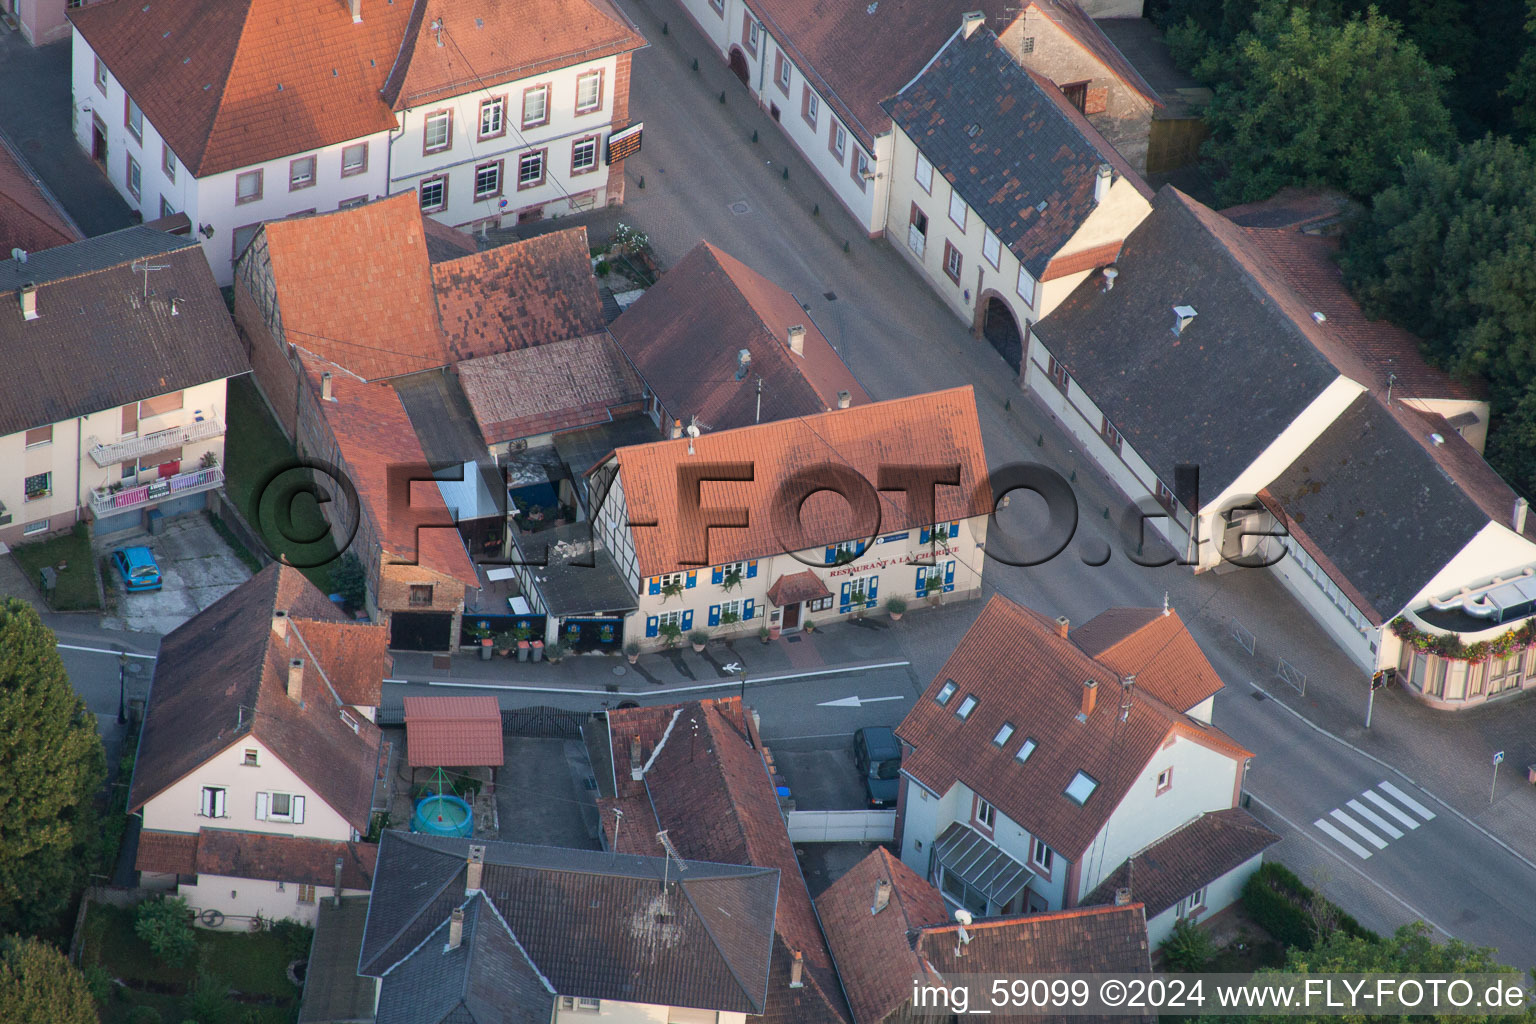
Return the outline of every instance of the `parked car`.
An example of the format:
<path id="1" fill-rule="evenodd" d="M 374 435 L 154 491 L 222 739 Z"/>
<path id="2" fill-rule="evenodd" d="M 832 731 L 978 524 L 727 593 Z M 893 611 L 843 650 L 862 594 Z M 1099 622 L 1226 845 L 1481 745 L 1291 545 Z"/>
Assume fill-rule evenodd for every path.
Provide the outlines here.
<path id="1" fill-rule="evenodd" d="M 161 574 L 152 552 L 148 547 L 136 546 L 114 550 L 111 556 L 112 563 L 121 578 L 125 590 L 129 592 L 161 590 L 162 585 Z"/>
<path id="2" fill-rule="evenodd" d="M 854 733 L 854 757 L 857 770 L 863 778 L 868 806 L 879 808 L 896 807 L 900 785 L 899 778 L 902 752 L 900 743 L 891 729 L 883 727 L 865 727 Z"/>

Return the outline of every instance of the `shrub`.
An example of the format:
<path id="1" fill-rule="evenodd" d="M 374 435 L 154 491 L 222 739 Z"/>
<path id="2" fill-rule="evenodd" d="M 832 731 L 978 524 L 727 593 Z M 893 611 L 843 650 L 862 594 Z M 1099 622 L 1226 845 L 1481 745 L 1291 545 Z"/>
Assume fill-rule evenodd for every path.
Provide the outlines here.
<path id="1" fill-rule="evenodd" d="M 682 634 L 681 628 L 678 624 L 669 622 L 660 626 L 658 632 L 663 639 L 666 647 L 670 648 L 676 646 L 680 639 Z"/>
<path id="2" fill-rule="evenodd" d="M 137 936 L 149 946 L 156 959 L 172 967 L 182 967 L 195 952 L 197 945 L 186 900 L 180 897 L 166 896 L 140 904 L 136 913 L 134 929 Z"/>
<path id="3" fill-rule="evenodd" d="M 1293 873 L 1278 863 L 1265 863 L 1247 880 L 1242 895 L 1242 904 L 1247 915 L 1275 940 L 1288 947 L 1310 950 L 1319 938 L 1314 922 L 1320 916 L 1334 922 L 1336 929 L 1352 936 L 1378 942 L 1379 936 L 1360 925 L 1355 919 L 1313 892 Z M 1314 900 L 1319 908 L 1326 913 L 1314 914 Z"/>
<path id="4" fill-rule="evenodd" d="M 225 1024 L 230 1021 L 236 1008 L 230 999 L 230 987 L 220 979 L 200 970 L 183 1003 L 183 1012 L 188 1020 L 201 1024 Z"/>
<path id="5" fill-rule="evenodd" d="M 314 933 L 312 928 L 290 919 L 275 921 L 270 931 L 283 943 L 286 954 L 290 960 L 298 960 L 307 959 L 310 953 Z"/>
<path id="6" fill-rule="evenodd" d="M 140 1005 L 134 1007 L 128 1014 L 128 1024 L 163 1024 L 163 1018 L 160 1012 L 152 1006 Z"/>
<path id="7" fill-rule="evenodd" d="M 639 655 L 641 651 L 641 647 L 639 643 L 633 640 L 626 643 L 624 647 L 624 653 L 631 657 Z"/>
<path id="8" fill-rule="evenodd" d="M 611 265 L 605 260 L 599 260 L 594 267 L 594 275 L 600 278 L 608 276 L 611 271 Z"/>
<path id="9" fill-rule="evenodd" d="M 892 597 L 886 603 L 887 610 L 891 613 L 899 615 L 904 613 L 907 609 L 907 602 L 903 599 L 899 597 Z"/>
<path id="10" fill-rule="evenodd" d="M 1218 951 L 1209 933 L 1193 924 L 1186 918 L 1180 918 L 1176 922 L 1170 935 L 1160 944 L 1159 949 L 1171 970 L 1182 972 L 1199 972 L 1207 967 Z"/>
<path id="11" fill-rule="evenodd" d="M 689 634 L 688 638 L 691 644 L 698 645 L 706 644 L 710 638 L 707 632 L 700 630 L 695 630 Z"/>
<path id="12" fill-rule="evenodd" d="M 349 552 L 342 555 L 332 568 L 329 576 L 332 592 L 340 594 L 347 605 L 355 609 L 363 607 L 365 603 L 366 587 L 366 574 L 361 562 L 354 554 Z"/>

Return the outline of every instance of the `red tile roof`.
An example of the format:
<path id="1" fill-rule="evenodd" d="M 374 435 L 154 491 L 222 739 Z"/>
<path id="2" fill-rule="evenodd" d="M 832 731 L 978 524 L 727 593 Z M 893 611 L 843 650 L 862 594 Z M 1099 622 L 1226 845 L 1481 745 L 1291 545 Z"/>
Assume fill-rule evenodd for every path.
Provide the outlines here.
<path id="1" fill-rule="evenodd" d="M 1148 917 L 1156 917 L 1182 899 L 1226 875 L 1282 839 L 1240 807 L 1204 813 L 1128 858 L 1082 901 L 1085 906 L 1113 903 L 1118 888 L 1129 888 L 1132 899 L 1145 905 Z"/>
<path id="2" fill-rule="evenodd" d="M 1081 6 L 1072 0 L 1030 0 L 1029 4 L 1059 27 L 1112 75 L 1156 106 L 1161 107 L 1163 103 L 1155 91 Z"/>
<path id="3" fill-rule="evenodd" d="M 404 697 L 407 751 L 410 767 L 455 767 L 502 766 L 504 762 L 504 746 L 500 708 L 495 696 L 466 696 L 462 697 Z"/>
<path id="4" fill-rule="evenodd" d="M 1172 733 L 1200 743 L 1240 761 L 1253 756 L 1219 730 L 1180 713 L 1140 686 L 1134 689 L 1128 712 L 1122 712 L 1121 673 L 1094 659 L 1058 633 L 1056 623 L 1001 596 L 993 596 L 896 732 L 915 749 L 903 762 L 903 772 L 941 797 L 959 781 L 1071 861 L 1081 858 L 1152 757 Z M 1080 770 L 1099 783 L 1082 806 L 1065 795 L 1065 790 Z M 1085 680 L 1097 683 L 1095 710 L 1079 721 Z M 964 721 L 953 713 L 959 702 L 973 695 L 978 703 Z M 949 679 L 957 688 L 944 707 L 934 698 Z M 1015 728 L 1001 748 L 992 741 L 1005 722 Z M 1022 764 L 1014 755 L 1030 739 L 1037 745 Z"/>
<path id="5" fill-rule="evenodd" d="M 0 257 L 8 257 L 12 249 L 17 248 L 32 252 L 63 245 L 83 239 L 83 234 L 28 167 L 25 161 L 4 137 L 0 137 Z"/>
<path id="6" fill-rule="evenodd" d="M 372 843 L 348 842 L 205 828 L 196 836 L 196 870 L 199 875 L 254 879 L 331 888 L 337 884 L 336 862 L 340 858 L 342 865 L 340 882 L 343 889 L 370 890 L 379 847 Z"/>
<path id="7" fill-rule="evenodd" d="M 808 569 L 800 572 L 782 575 L 772 584 L 767 592 L 768 599 L 779 608 L 804 601 L 821 599 L 831 596 L 831 592 L 814 572 Z"/>
<path id="8" fill-rule="evenodd" d="M 1137 686 L 1177 710 L 1185 713 L 1221 690 L 1225 685 L 1174 610 L 1112 607 L 1071 632 L 1068 638 L 1086 653 L 1120 675 L 1135 674 Z"/>
<path id="9" fill-rule="evenodd" d="M 687 422 L 695 415 L 705 428 L 715 431 L 836 409 L 840 391 L 848 391 L 852 405 L 867 404 L 870 398 L 793 295 L 709 242 L 700 242 L 612 324 L 613 335 L 669 415 Z M 788 328 L 805 327 L 802 355 L 796 355 L 788 348 Z M 744 349 L 751 355 L 747 374 L 738 380 L 739 352 Z"/>
<path id="10" fill-rule="evenodd" d="M 846 501 L 824 493 L 812 496 L 800 509 L 800 534 L 778 522 L 782 514 L 779 486 L 809 472 L 825 482 L 835 466 L 839 473 L 851 469 L 868 481 L 878 481 L 881 468 L 894 465 L 959 466 L 960 486 L 936 486 L 934 520 L 943 522 L 990 514 L 992 499 L 973 388 L 968 386 L 715 433 L 618 449 L 615 454 L 630 522 L 656 521 L 659 526 L 633 528 L 639 574 L 649 577 L 685 567 L 764 557 L 784 551 L 786 535 L 801 551 L 872 534 L 868 522 L 857 522 Z M 678 470 L 688 464 L 736 464 L 752 466 L 752 481 L 705 485 L 701 504 L 747 508 L 746 528 L 708 529 L 708 551 L 684 548 L 705 531 L 696 514 L 677 502 Z M 895 492 L 882 492 L 879 499 L 880 533 L 926 526 Z"/>
<path id="11" fill-rule="evenodd" d="M 1074 274 L 1107 266 L 1115 262 L 1124 243 L 1120 240 L 1082 250 L 1066 255 L 1052 258 L 1041 275 L 1040 281 L 1049 281 Z"/>
<path id="12" fill-rule="evenodd" d="M 389 629 L 386 625 L 352 621 L 338 622 L 291 616 L 290 621 L 302 643 L 325 670 L 328 681 L 343 703 L 360 708 L 376 708 L 380 702 L 383 680 L 389 673 L 392 663 L 388 648 Z"/>
<path id="13" fill-rule="evenodd" d="M 144 830 L 140 833 L 134 867 L 136 871 L 156 873 L 195 874 L 197 870 L 197 858 L 198 838 L 196 834 L 151 830 Z"/>
<path id="14" fill-rule="evenodd" d="M 609 422 L 613 409 L 643 400 L 643 386 L 611 337 L 605 333 L 550 343 L 460 362 L 455 371 L 487 445 Z"/>

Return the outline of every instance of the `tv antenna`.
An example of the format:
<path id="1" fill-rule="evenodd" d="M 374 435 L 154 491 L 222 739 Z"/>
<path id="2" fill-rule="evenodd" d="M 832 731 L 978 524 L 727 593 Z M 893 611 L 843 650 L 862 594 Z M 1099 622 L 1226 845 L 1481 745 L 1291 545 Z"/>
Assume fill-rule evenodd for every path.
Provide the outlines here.
<path id="1" fill-rule="evenodd" d="M 613 858 L 616 862 L 619 850 L 619 835 L 620 829 L 624 815 L 622 809 L 615 807 L 612 809 L 616 817 L 613 846 Z"/>
<path id="2" fill-rule="evenodd" d="M 672 862 L 676 861 L 680 874 L 687 870 L 687 866 L 676 850 L 668 836 L 668 830 L 661 830 L 656 835 L 657 840 L 665 850 L 664 867 L 663 892 L 665 892 L 669 882 L 669 870 Z"/>
<path id="3" fill-rule="evenodd" d="M 691 455 L 695 454 L 694 441 L 701 435 L 701 430 L 696 416 L 690 417 L 690 422 L 685 432 L 688 438 L 688 454 Z"/>
<path id="4" fill-rule="evenodd" d="M 148 293 L 148 288 L 149 272 L 164 269 L 169 269 L 170 265 L 156 265 L 147 260 L 135 261 L 131 264 L 131 271 L 136 272 L 142 272 L 144 276 L 143 296 L 147 301 Z"/>

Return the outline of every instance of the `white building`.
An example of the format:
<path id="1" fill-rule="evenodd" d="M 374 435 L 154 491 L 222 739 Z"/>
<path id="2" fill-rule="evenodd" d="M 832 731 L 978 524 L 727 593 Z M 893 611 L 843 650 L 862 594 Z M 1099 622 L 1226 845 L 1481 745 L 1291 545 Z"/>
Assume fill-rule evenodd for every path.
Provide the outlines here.
<path id="1" fill-rule="evenodd" d="M 485 0 L 427 11 L 428 1 L 357 0 L 294 7 L 271 0 L 255 0 L 233 18 L 209 0 L 167 7 L 111 0 L 70 11 L 76 29 L 73 47 L 74 131 L 79 142 L 146 221 L 178 213 L 187 215 L 221 286 L 232 282 L 232 264 L 263 221 L 346 207 L 388 194 L 418 190 L 423 210 L 451 225 L 491 226 L 622 201 L 622 157 L 610 160 L 607 139 L 628 126 L 629 59 L 645 40 L 608 0 L 556 0 L 523 10 Z"/>

